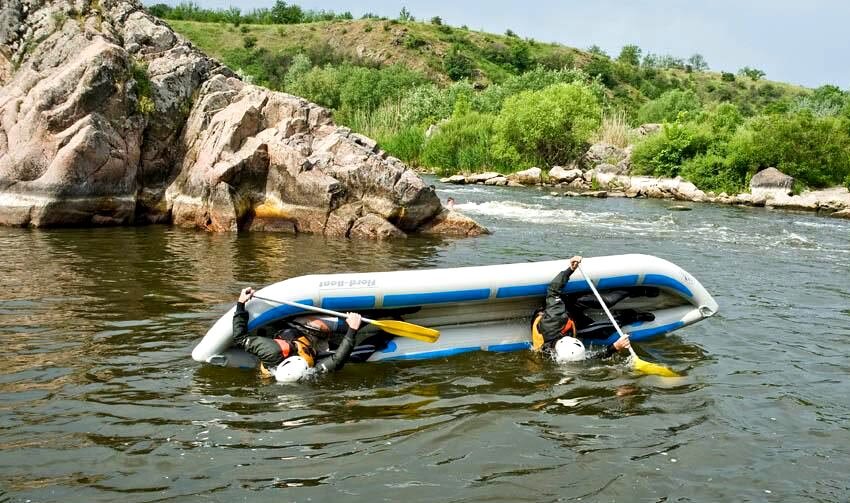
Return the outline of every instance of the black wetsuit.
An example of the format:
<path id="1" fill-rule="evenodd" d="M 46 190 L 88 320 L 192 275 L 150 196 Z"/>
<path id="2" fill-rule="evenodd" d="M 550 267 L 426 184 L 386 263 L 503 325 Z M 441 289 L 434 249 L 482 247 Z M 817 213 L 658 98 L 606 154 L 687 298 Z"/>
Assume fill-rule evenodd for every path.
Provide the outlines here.
<path id="1" fill-rule="evenodd" d="M 543 338 L 544 346 L 550 346 L 559 339 L 565 335 L 573 335 L 562 333 L 562 331 L 570 319 L 570 316 L 562 296 L 562 292 L 571 275 L 574 271 L 569 267 L 558 274 L 550 283 L 547 289 L 544 309 L 540 321 L 538 325 L 538 329 Z"/>
<path id="2" fill-rule="evenodd" d="M 257 357 L 266 368 L 272 369 L 284 361 L 286 357 L 296 355 L 295 351 L 290 355 L 284 355 L 280 346 L 273 338 L 257 335 L 248 335 L 248 321 L 249 315 L 245 308 L 244 303 L 237 303 L 233 318 L 233 324 L 234 344 Z M 354 346 L 354 340 L 357 331 L 349 327 L 347 331 L 340 342 L 335 352 L 316 355 L 315 350 L 315 335 L 303 332 L 294 328 L 289 328 L 281 332 L 277 337 L 291 343 L 298 338 L 305 338 L 313 342 L 307 347 L 301 345 L 301 350 L 311 352 L 310 358 L 314 359 L 314 366 L 318 371 L 329 372 L 340 369 L 347 360 Z"/>
<path id="3" fill-rule="evenodd" d="M 569 267 L 557 275 L 550 283 L 547 289 L 545 304 L 538 326 L 539 331 L 543 338 L 543 347 L 551 350 L 561 337 L 578 335 L 581 331 L 564 330 L 571 318 L 570 312 L 563 297 L 563 289 L 574 271 Z M 617 352 L 611 343 L 603 351 L 589 355 L 588 358 L 608 358 Z M 582 313 L 578 313 L 583 320 L 574 320 L 574 325 L 578 321 L 593 320 Z"/>

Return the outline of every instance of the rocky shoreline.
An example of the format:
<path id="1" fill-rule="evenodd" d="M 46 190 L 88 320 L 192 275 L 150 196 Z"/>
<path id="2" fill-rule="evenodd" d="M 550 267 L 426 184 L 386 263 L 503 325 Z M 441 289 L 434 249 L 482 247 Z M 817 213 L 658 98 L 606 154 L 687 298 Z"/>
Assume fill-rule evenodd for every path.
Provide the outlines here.
<path id="1" fill-rule="evenodd" d="M 733 194 L 705 192 L 680 177 L 672 178 L 662 178 L 630 175 L 630 164 L 631 146 L 621 148 L 605 143 L 597 143 L 592 146 L 577 164 L 569 167 L 554 166 L 545 175 L 540 168 L 534 167 L 508 175 L 492 172 L 463 175 L 459 174 L 439 179 L 442 183 L 457 184 L 477 184 L 497 186 L 538 186 L 551 189 L 550 194 L 554 196 L 650 198 L 675 200 L 686 202 L 709 203 L 773 208 L 787 210 L 808 211 L 837 218 L 850 219 L 850 191 L 843 186 L 817 190 L 808 190 L 796 195 L 792 193 L 794 179 L 773 168 L 768 168 L 756 174 L 752 179 L 749 193 Z M 657 130 L 656 125 L 645 125 L 640 128 L 647 135 Z"/>
<path id="2" fill-rule="evenodd" d="M 443 207 L 435 192 L 417 173 L 379 148 L 374 141 L 335 124 L 329 111 L 298 97 L 242 82 L 233 71 L 199 51 L 162 21 L 148 14 L 137 0 L 64 1 L 60 0 L 10 0 L 0 3 L 0 225 L 35 227 L 122 225 L 166 223 L 212 231 L 264 230 L 356 238 L 397 238 L 411 233 L 472 236 L 488 232 L 472 220 Z"/>

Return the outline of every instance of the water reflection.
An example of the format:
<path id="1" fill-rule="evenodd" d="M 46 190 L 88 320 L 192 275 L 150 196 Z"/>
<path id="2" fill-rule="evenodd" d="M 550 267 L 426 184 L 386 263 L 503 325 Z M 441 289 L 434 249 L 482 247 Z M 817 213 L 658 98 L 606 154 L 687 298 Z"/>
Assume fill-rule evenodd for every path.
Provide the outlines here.
<path id="1" fill-rule="evenodd" d="M 394 242 L 362 242 L 273 234 L 210 234 L 156 226 L 129 229 L 51 230 L 0 229 L 0 255 L 6 268 L 0 278 L 0 331 L 4 364 L 0 372 L 0 493 L 3 499 L 92 501 L 174 499 L 347 499 L 470 500 L 548 501 L 566 497 L 620 500 L 674 500 L 688 483 L 695 499 L 764 499 L 764 484 L 786 499 L 840 500 L 847 455 L 840 447 L 849 401 L 834 390 L 846 377 L 850 252 L 849 224 L 803 215 L 709 206 L 671 215 L 664 201 L 596 200 L 548 197 L 544 191 L 439 186 L 496 233 L 479 239 L 412 238 Z M 281 386 L 249 372 L 198 365 L 188 357 L 195 342 L 231 304 L 240 286 L 263 285 L 302 274 L 491 264 L 631 252 L 658 254 L 683 266 L 717 296 L 721 315 L 636 349 L 645 359 L 668 365 L 688 375 L 678 381 L 634 374 L 622 358 L 601 365 L 563 366 L 527 353 L 466 355 L 433 361 L 348 366 L 340 373 L 299 386 Z M 797 465 L 787 465 L 787 452 L 808 453 Z"/>

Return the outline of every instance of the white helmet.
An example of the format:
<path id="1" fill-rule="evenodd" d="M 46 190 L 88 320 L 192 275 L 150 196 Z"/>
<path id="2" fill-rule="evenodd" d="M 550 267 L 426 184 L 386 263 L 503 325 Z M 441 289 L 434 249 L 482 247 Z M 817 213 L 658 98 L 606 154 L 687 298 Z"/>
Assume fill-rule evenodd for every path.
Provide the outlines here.
<path id="1" fill-rule="evenodd" d="M 567 336 L 568 337 L 563 337 L 557 341 L 554 347 L 555 358 L 558 363 L 575 362 L 584 360 L 586 351 L 582 342 L 576 338 Z"/>
<path id="2" fill-rule="evenodd" d="M 274 375 L 277 381 L 283 383 L 292 383 L 297 381 L 306 375 L 310 368 L 306 360 L 300 356 L 293 356 L 286 359 L 278 365 L 274 372 Z"/>

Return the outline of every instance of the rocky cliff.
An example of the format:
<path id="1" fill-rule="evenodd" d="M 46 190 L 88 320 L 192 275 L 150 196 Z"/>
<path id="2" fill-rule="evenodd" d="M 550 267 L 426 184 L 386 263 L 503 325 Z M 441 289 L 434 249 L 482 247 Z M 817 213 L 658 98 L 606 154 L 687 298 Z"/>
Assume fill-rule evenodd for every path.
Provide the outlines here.
<path id="1" fill-rule="evenodd" d="M 132 0 L 79 0 L 72 2 L 33 0 L 3 0 L 0 13 L 0 224 L 24 226 L 104 225 L 165 222 L 217 231 L 249 229 L 317 233 L 339 236 L 384 238 L 415 232 L 473 235 L 487 231 L 473 222 L 443 209 L 433 189 L 404 164 L 380 151 L 373 141 L 334 124 L 329 111 L 297 97 L 242 83 L 231 70 L 203 54 Z"/>

